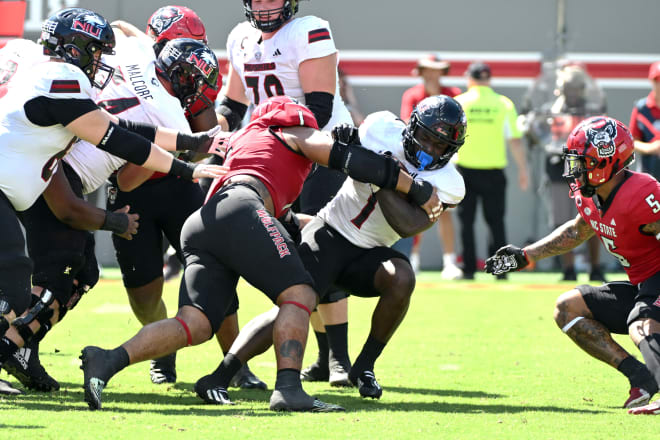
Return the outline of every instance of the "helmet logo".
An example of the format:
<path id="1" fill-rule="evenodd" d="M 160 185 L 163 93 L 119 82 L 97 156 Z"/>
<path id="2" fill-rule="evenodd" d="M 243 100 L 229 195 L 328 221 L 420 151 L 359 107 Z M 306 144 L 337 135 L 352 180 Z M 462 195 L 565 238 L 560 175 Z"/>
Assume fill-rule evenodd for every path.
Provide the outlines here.
<path id="1" fill-rule="evenodd" d="M 605 124 L 598 128 L 588 127 L 585 131 L 587 141 L 596 148 L 598 156 L 602 158 L 611 157 L 615 154 L 615 147 L 614 140 L 617 135 L 617 130 L 616 125 L 612 119 L 606 119 Z"/>
<path id="2" fill-rule="evenodd" d="M 161 13 L 151 19 L 150 25 L 158 35 L 170 28 L 172 25 L 182 19 L 184 16 L 178 8 L 172 7 L 167 7 L 162 9 Z"/>
<path id="3" fill-rule="evenodd" d="M 81 32 L 95 38 L 99 37 L 102 31 L 106 26 L 104 21 L 96 15 L 88 14 L 83 16 L 79 19 L 74 19 L 72 25 L 72 30 Z"/>
<path id="4" fill-rule="evenodd" d="M 188 62 L 195 65 L 204 75 L 208 79 L 213 70 L 217 68 L 217 64 L 215 58 L 212 53 L 206 50 L 202 50 L 193 51 L 186 60 Z"/>

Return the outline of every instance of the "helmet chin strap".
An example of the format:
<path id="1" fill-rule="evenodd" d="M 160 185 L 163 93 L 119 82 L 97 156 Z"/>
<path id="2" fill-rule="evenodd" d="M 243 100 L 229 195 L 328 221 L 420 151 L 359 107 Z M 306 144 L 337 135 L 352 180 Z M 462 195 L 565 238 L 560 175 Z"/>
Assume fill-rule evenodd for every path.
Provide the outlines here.
<path id="1" fill-rule="evenodd" d="M 434 161 L 434 157 L 425 152 L 420 150 L 416 152 L 416 157 L 419 162 L 418 172 L 423 170 Z"/>

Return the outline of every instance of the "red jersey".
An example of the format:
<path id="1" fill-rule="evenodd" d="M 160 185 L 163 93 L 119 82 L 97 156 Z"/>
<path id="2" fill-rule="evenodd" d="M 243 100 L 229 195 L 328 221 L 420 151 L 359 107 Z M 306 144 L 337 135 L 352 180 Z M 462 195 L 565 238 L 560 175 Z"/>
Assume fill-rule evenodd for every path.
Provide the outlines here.
<path id="1" fill-rule="evenodd" d="M 293 151 L 283 140 L 282 127 L 305 126 L 318 129 L 316 121 L 310 110 L 298 104 L 287 104 L 266 113 L 260 113 L 260 105 L 254 113 L 260 116 L 229 138 L 227 155 L 224 165 L 230 168 L 227 174 L 215 179 L 207 196 L 207 201 L 217 192 L 226 180 L 233 176 L 244 174 L 255 176 L 267 187 L 273 202 L 275 218 L 282 216 L 299 195 L 305 180 L 311 169 L 312 161 L 300 153 Z"/>
<path id="2" fill-rule="evenodd" d="M 650 175 L 626 170 L 627 177 L 600 209 L 592 199 L 583 197 L 578 191 L 574 198 L 579 213 L 599 237 L 608 252 L 618 259 L 633 284 L 639 284 L 660 271 L 660 242 L 653 235 L 645 235 L 640 232 L 640 227 L 660 220 L 660 183 Z"/>
<path id="3" fill-rule="evenodd" d="M 430 96 L 426 92 L 424 84 L 419 84 L 406 90 L 403 95 L 401 105 L 400 118 L 405 121 L 408 121 L 415 106 L 424 99 Z M 443 94 L 453 98 L 463 92 L 457 87 L 449 87 L 441 86 L 440 94 Z"/>

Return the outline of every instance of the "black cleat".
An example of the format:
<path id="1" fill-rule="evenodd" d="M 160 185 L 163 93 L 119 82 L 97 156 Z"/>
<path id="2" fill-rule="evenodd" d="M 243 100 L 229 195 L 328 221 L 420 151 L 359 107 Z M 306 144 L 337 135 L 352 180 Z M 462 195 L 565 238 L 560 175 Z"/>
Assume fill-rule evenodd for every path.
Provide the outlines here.
<path id="1" fill-rule="evenodd" d="M 247 364 L 244 364 L 238 372 L 234 376 L 231 381 L 229 385 L 231 387 L 246 389 L 256 389 L 267 390 L 267 384 L 260 380 L 249 368 Z"/>
<path id="2" fill-rule="evenodd" d="M 313 382 L 324 382 L 329 380 L 329 370 L 327 364 L 324 368 L 317 363 L 315 363 L 302 370 L 300 374 L 300 378 L 302 381 Z"/>
<path id="3" fill-rule="evenodd" d="M 45 369 L 40 362 L 38 351 L 39 347 L 38 343 L 31 343 L 26 346 L 18 350 L 3 364 L 3 368 L 10 374 L 20 381 L 26 388 L 43 392 L 47 392 L 56 391 L 60 389 L 59 383 L 47 373 Z"/>
<path id="4" fill-rule="evenodd" d="M 379 399 L 382 395 L 383 390 L 377 381 L 373 372 L 371 371 L 364 371 L 356 378 L 351 380 L 357 388 L 358 387 L 361 396 L 367 398 Z"/>
<path id="5" fill-rule="evenodd" d="M 13 387 L 9 382 L 2 380 L 0 380 L 0 394 L 5 395 L 19 395 L 24 394 L 22 390 Z"/>
<path id="6" fill-rule="evenodd" d="M 233 405 L 233 404 L 228 395 L 227 389 L 218 385 L 214 384 L 212 375 L 207 375 L 198 380 L 194 386 L 194 390 L 198 396 L 206 403 L 224 405 Z"/>
<path id="7" fill-rule="evenodd" d="M 112 358 L 109 356 L 110 350 L 105 350 L 98 347 L 90 346 L 86 346 L 82 351 L 80 358 L 82 362 L 81 368 L 84 374 L 84 398 L 91 410 L 101 409 L 102 405 L 102 393 L 105 387 L 114 373 L 112 366 Z"/>
<path id="8" fill-rule="evenodd" d="M 176 371 L 176 352 L 171 354 L 157 359 L 151 360 L 150 367 L 150 374 L 151 380 L 154 384 L 175 383 L 177 378 Z"/>
<path id="9" fill-rule="evenodd" d="M 270 409 L 274 411 L 297 412 L 315 412 L 319 413 L 334 412 L 345 412 L 344 408 L 338 405 L 326 403 L 318 399 L 308 395 L 301 389 L 293 392 L 282 392 L 282 390 L 274 390 L 270 399 Z"/>

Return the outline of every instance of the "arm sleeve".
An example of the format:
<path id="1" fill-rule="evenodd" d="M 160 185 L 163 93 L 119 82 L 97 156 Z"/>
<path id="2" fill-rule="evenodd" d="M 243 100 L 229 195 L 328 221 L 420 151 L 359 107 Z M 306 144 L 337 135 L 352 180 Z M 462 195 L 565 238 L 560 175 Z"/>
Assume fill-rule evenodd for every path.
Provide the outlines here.
<path id="1" fill-rule="evenodd" d="M 85 99 L 63 98 L 59 99 L 40 96 L 27 101 L 24 105 L 24 109 L 26 116 L 33 124 L 44 127 L 59 124 L 65 126 L 81 116 L 100 108 L 90 99 Z"/>

